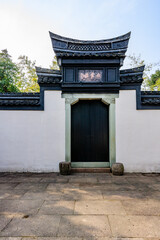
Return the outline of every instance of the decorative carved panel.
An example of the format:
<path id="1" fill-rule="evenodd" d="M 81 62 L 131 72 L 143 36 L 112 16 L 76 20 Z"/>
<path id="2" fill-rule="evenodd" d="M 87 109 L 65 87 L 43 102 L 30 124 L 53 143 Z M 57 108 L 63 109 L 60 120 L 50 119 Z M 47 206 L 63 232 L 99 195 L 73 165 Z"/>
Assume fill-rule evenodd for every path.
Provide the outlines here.
<path id="1" fill-rule="evenodd" d="M 85 69 L 87 70 L 79 70 L 78 73 L 78 78 L 80 82 L 101 82 L 102 80 L 102 72 L 104 71 L 100 70 L 89 70 Z"/>
<path id="2" fill-rule="evenodd" d="M 95 44 L 77 44 L 69 43 L 68 48 L 68 49 L 78 51 L 103 51 L 107 50 L 111 48 L 111 43 L 107 43 Z"/>

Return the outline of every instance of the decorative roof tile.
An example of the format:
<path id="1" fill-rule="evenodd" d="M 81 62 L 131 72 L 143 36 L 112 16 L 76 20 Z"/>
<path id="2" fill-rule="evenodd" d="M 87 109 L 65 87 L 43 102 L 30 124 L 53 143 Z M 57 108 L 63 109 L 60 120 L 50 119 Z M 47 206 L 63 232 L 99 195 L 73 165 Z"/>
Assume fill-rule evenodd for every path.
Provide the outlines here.
<path id="1" fill-rule="evenodd" d="M 135 68 L 121 70 L 120 73 L 120 81 L 122 85 L 125 84 L 142 84 L 143 80 L 143 75 L 144 67 L 146 66 L 143 66 Z"/>
<path id="2" fill-rule="evenodd" d="M 46 73 L 50 74 L 54 74 L 61 75 L 61 72 L 59 70 L 55 70 L 46 68 L 36 67 L 36 73 L 39 74 Z"/>
<path id="3" fill-rule="evenodd" d="M 38 78 L 38 84 L 56 84 L 61 82 L 62 78 L 61 72 L 57 70 L 55 70 L 43 68 L 36 67 L 36 71 Z"/>

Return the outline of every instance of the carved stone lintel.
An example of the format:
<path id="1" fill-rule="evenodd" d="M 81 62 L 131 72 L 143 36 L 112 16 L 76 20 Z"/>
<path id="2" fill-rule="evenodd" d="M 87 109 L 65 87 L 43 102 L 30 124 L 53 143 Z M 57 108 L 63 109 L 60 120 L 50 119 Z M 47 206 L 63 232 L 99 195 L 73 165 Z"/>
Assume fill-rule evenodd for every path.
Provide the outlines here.
<path id="1" fill-rule="evenodd" d="M 111 99 L 107 98 L 102 98 L 102 102 L 108 105 L 111 104 L 115 104 L 115 98 L 109 98 Z"/>
<path id="2" fill-rule="evenodd" d="M 77 98 L 65 98 L 66 105 L 67 104 L 73 105 L 79 101 L 79 99 Z"/>
<path id="3" fill-rule="evenodd" d="M 102 98 L 102 102 L 107 105 L 109 105 L 111 101 L 111 99 L 107 98 Z"/>

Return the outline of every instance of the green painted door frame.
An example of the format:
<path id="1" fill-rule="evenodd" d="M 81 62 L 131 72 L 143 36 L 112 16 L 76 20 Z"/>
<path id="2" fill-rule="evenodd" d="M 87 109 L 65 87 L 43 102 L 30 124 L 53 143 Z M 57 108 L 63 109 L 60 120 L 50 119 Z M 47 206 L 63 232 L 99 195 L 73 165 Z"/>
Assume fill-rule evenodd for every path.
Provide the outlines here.
<path id="1" fill-rule="evenodd" d="M 117 94 L 92 94 L 81 93 L 79 94 L 75 93 L 71 93 L 73 94 L 65 93 L 67 94 L 62 94 L 62 98 L 65 98 L 65 161 L 71 163 L 72 167 L 83 168 L 107 167 L 111 167 L 113 163 L 117 162 L 116 161 L 116 146 L 115 125 L 115 98 L 117 98 L 120 96 Z M 109 105 L 109 162 L 87 162 L 71 162 L 71 112 L 71 106 L 75 104 L 80 100 L 96 100 L 101 99 L 101 101 L 105 104 Z"/>

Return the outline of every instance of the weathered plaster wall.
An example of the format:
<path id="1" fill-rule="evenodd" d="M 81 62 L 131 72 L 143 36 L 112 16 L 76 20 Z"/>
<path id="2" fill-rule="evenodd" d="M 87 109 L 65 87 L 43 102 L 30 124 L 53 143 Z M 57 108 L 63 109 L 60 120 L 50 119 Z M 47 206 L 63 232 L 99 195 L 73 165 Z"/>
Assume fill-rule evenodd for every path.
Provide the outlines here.
<path id="1" fill-rule="evenodd" d="M 0 171 L 58 171 L 59 167 L 59 162 L 64 161 L 65 157 L 65 101 L 61 97 L 61 91 L 45 91 L 45 111 L 0 111 Z"/>
<path id="2" fill-rule="evenodd" d="M 125 171 L 130 172 L 160 172 L 160 110 L 136 110 L 136 94 L 135 90 L 125 90 L 121 91 L 118 99 L 116 99 L 116 148 L 117 162 L 122 162 L 125 167 Z"/>

